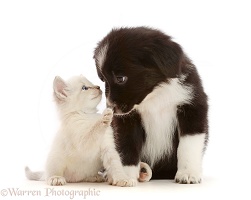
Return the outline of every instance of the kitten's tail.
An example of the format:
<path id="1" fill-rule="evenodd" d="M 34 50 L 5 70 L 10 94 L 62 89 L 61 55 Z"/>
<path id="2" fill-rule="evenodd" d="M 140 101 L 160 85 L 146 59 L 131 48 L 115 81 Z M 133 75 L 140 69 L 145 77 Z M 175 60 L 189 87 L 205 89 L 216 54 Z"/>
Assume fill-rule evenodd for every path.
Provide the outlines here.
<path id="1" fill-rule="evenodd" d="M 141 182 L 145 182 L 150 181 L 150 180 L 152 177 L 152 171 L 150 167 L 147 163 L 141 162 L 140 161 L 140 166 L 139 179 L 137 179 Z"/>
<path id="2" fill-rule="evenodd" d="M 44 172 L 40 171 L 36 172 L 31 171 L 29 168 L 29 167 L 26 166 L 25 169 L 25 173 L 26 177 L 30 180 L 42 181 L 45 180 L 44 176 Z"/>

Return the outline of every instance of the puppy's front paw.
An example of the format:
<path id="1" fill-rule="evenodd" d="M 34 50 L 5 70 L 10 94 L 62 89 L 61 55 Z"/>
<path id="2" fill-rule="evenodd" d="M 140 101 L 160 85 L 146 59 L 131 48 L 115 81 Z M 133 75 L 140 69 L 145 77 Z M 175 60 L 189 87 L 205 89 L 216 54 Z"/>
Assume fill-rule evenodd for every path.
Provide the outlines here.
<path id="1" fill-rule="evenodd" d="M 196 184 L 201 183 L 201 173 L 197 172 L 195 172 L 187 170 L 179 170 L 176 174 L 175 178 L 175 182 L 177 183 L 184 184 Z"/>
<path id="2" fill-rule="evenodd" d="M 111 124 L 113 116 L 113 112 L 112 109 L 108 108 L 107 108 L 103 111 L 102 116 L 102 123 L 107 126 L 109 126 Z"/>
<path id="3" fill-rule="evenodd" d="M 146 182 L 150 180 L 152 176 L 152 171 L 148 164 L 143 162 L 140 162 L 140 168 L 139 181 L 142 182 Z"/>
<path id="4" fill-rule="evenodd" d="M 114 176 L 111 178 L 112 177 L 108 177 L 108 180 L 109 184 L 114 185 L 112 186 L 128 187 L 133 187 L 137 185 L 137 181 L 136 179 L 132 179 L 128 177 L 125 177 L 121 176 L 123 177 L 116 176 L 118 177 Z"/>
<path id="5" fill-rule="evenodd" d="M 66 184 L 66 181 L 64 177 L 58 176 L 53 176 L 49 178 L 48 179 L 47 181 L 48 185 L 55 186 L 61 186 Z"/>

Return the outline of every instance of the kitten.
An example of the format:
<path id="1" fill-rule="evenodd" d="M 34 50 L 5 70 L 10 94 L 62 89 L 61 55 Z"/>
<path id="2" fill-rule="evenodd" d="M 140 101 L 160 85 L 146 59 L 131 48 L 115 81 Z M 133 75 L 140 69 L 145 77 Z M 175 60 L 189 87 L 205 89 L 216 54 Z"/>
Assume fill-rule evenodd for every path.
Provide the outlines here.
<path id="1" fill-rule="evenodd" d="M 53 86 L 54 90 L 54 97 L 59 112 L 61 123 L 61 128 L 56 136 L 46 162 L 45 172 L 32 172 L 27 166 L 25 170 L 27 178 L 33 180 L 46 180 L 49 185 L 64 185 L 68 182 L 79 182 L 83 181 L 90 182 L 102 182 L 106 179 L 98 173 L 104 167 L 107 174 L 108 182 L 113 185 L 122 186 L 135 186 L 137 182 L 125 174 L 119 155 L 115 148 L 115 146 L 112 129 L 110 125 L 112 120 L 113 114 L 112 110 L 108 108 L 101 114 L 97 114 L 97 105 L 101 102 L 102 92 L 98 86 L 95 86 L 82 75 L 71 78 L 68 82 L 57 76 L 55 78 Z M 141 163 L 139 177 L 138 181 L 149 181 L 151 177 L 151 168 L 145 163 Z"/>

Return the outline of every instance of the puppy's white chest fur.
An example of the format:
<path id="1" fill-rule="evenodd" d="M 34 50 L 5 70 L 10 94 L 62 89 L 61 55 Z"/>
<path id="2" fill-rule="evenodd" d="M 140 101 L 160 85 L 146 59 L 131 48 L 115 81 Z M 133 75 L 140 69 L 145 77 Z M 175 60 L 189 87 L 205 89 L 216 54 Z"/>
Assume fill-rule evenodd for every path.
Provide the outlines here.
<path id="1" fill-rule="evenodd" d="M 143 148 L 141 157 L 147 161 L 152 168 L 155 162 L 161 159 L 161 157 L 171 154 L 173 146 L 173 135 L 175 130 L 177 126 L 177 106 L 185 103 L 189 103 L 192 98 L 192 88 L 184 85 L 180 82 L 178 78 L 174 78 L 167 83 L 163 83 L 158 86 L 149 94 L 146 97 L 140 104 L 134 107 L 139 111 L 141 116 L 144 128 L 146 132 L 146 140 L 145 144 Z"/>

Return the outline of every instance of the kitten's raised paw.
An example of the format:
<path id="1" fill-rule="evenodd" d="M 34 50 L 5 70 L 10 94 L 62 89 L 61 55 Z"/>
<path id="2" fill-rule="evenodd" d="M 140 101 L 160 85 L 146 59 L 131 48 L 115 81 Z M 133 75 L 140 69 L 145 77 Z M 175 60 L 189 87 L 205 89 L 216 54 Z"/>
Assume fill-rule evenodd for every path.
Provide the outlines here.
<path id="1" fill-rule="evenodd" d="M 106 108 L 103 112 L 102 117 L 103 115 L 102 119 L 102 123 L 105 125 L 109 125 L 108 126 L 111 124 L 113 116 L 113 112 L 112 109 L 108 108 Z"/>
<path id="2" fill-rule="evenodd" d="M 150 180 L 152 176 L 152 171 L 148 164 L 143 162 L 140 162 L 140 168 L 139 181 L 142 182 L 146 182 Z"/>
<path id="3" fill-rule="evenodd" d="M 181 170 L 177 172 L 175 177 L 175 181 L 176 183 L 185 184 L 196 184 L 201 183 L 201 175 L 200 173 L 192 172 L 185 170 Z"/>
<path id="4" fill-rule="evenodd" d="M 113 177 L 112 179 L 110 178 L 108 178 L 108 180 L 109 184 L 110 184 L 114 186 L 125 187 L 133 187 L 137 185 L 137 180 L 135 179 L 130 179 L 129 177 L 117 178 Z"/>
<path id="5" fill-rule="evenodd" d="M 48 179 L 47 181 L 48 185 L 55 186 L 61 186 L 66 184 L 66 181 L 64 177 L 58 176 L 53 176 L 49 178 Z"/>

